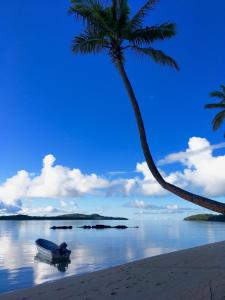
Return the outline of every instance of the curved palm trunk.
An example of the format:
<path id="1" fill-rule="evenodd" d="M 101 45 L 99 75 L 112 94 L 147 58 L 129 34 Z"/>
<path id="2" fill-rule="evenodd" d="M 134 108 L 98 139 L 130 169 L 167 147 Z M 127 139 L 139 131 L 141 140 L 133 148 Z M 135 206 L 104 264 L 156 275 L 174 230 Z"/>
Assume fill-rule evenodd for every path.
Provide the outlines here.
<path id="1" fill-rule="evenodd" d="M 118 58 L 115 62 L 116 65 L 122 78 L 129 96 L 135 115 L 139 131 L 140 139 L 145 158 L 148 166 L 152 174 L 159 184 L 165 189 L 182 198 L 195 204 L 213 211 L 220 213 L 225 214 L 225 204 L 191 193 L 165 181 L 159 172 L 154 162 L 151 154 L 149 148 L 147 140 L 143 121 L 140 110 L 134 91 L 130 82 L 127 75 L 122 62 Z"/>

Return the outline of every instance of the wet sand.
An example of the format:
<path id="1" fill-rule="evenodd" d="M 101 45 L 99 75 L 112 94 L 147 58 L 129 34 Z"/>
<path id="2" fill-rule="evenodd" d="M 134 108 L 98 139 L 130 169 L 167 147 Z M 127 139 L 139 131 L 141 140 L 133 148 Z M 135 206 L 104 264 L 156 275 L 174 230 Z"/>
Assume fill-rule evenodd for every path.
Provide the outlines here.
<path id="1" fill-rule="evenodd" d="M 57 300 L 94 300 L 92 299 L 101 300 L 113 299 L 124 300 L 132 300 L 136 299 L 145 300 L 206 300 L 210 299 L 217 300 L 225 299 L 225 242 L 220 242 L 203 246 L 161 255 L 137 261 L 123 265 L 79 276 L 74 276 L 56 281 L 43 284 L 28 289 L 0 295 L 0 300 L 48 300 L 52 299 Z"/>

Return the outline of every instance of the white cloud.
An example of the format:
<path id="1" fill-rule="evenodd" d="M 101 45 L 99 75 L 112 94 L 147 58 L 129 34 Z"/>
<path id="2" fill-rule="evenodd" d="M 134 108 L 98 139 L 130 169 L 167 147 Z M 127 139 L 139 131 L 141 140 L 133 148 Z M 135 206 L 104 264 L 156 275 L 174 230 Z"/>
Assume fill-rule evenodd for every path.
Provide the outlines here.
<path id="1" fill-rule="evenodd" d="M 55 158 L 54 156 L 50 154 L 45 157 L 43 161 L 43 167 L 40 176 L 34 177 L 31 181 L 27 190 L 26 197 L 45 197 L 49 198 L 58 197 L 74 197 L 79 196 L 83 194 L 94 193 L 98 190 L 104 188 L 108 186 L 108 181 L 98 176 L 95 174 L 85 175 L 78 169 L 70 169 L 66 167 L 58 165 L 54 166 Z"/>
<path id="2" fill-rule="evenodd" d="M 179 161 L 183 167 L 183 171 L 177 171 L 166 174 L 165 172 L 161 172 L 166 181 L 171 183 L 194 191 L 198 190 L 198 192 L 210 197 L 225 196 L 225 155 L 219 156 L 213 156 L 213 149 L 224 148 L 224 143 L 211 146 L 207 139 L 198 137 L 193 137 L 189 139 L 187 151 L 183 152 L 173 153 L 173 157 L 176 157 L 176 161 Z M 141 163 L 143 164 L 137 164 L 137 170 L 143 174 L 143 180 L 140 184 L 143 194 L 151 196 L 151 195 L 160 196 L 165 194 L 166 192 L 158 185 L 148 169 L 146 162 Z M 166 158 L 170 157 L 170 154 Z"/>
<path id="3" fill-rule="evenodd" d="M 69 211 L 73 210 L 73 211 L 78 209 L 78 207 L 77 203 L 72 200 L 70 201 L 60 200 L 59 204 L 60 204 L 61 209 L 63 209 Z"/>
<path id="4" fill-rule="evenodd" d="M 48 205 L 47 206 L 35 207 L 27 206 L 29 207 L 18 207 L 17 211 L 13 212 L 12 210 L 10 213 L 16 213 L 30 215 L 40 215 L 59 214 L 63 214 L 74 213 L 77 211 L 78 207 L 78 205 L 73 201 L 68 201 L 60 200 L 58 206 Z M 0 211 L 1 213 L 1 209 Z"/>
<path id="5" fill-rule="evenodd" d="M 29 208 L 24 208 L 18 212 L 21 214 L 36 215 L 43 215 L 47 214 L 47 215 L 51 214 L 60 213 L 65 213 L 65 211 L 60 208 L 58 208 L 50 205 L 45 207 Z"/>
<path id="6" fill-rule="evenodd" d="M 159 206 L 148 203 L 144 202 L 146 201 L 140 200 L 133 200 L 135 201 L 131 201 L 123 205 L 125 207 L 131 208 L 144 209 L 144 210 L 147 209 L 147 210 L 150 209 L 160 209 L 165 208 L 160 206 Z"/>
<path id="7" fill-rule="evenodd" d="M 0 201 L 0 214 L 4 214 L 9 213 L 14 214 L 18 213 L 21 209 L 21 206 L 22 204 L 20 200 L 16 200 L 18 201 L 15 201 L 15 203 L 10 205 L 10 204 L 5 203 L 2 201 Z"/>
<path id="8" fill-rule="evenodd" d="M 167 191 L 160 186 L 155 179 L 149 170 L 149 169 L 146 162 L 141 162 L 143 163 L 137 163 L 136 170 L 143 175 L 143 179 L 137 181 L 138 187 L 139 192 L 143 195 L 152 196 L 163 196 L 167 194 Z M 183 177 L 181 173 L 179 172 L 173 172 L 169 174 L 167 174 L 161 170 L 159 170 L 165 180 L 172 184 L 179 185 L 180 187 L 184 187 L 185 186 L 185 182 L 183 181 Z"/>
<path id="9" fill-rule="evenodd" d="M 183 174 L 183 179 L 188 182 L 188 186 L 193 186 L 201 189 L 204 194 L 210 196 L 225 196 L 225 155 L 215 157 L 212 153 L 212 149 L 210 149 L 210 143 L 205 139 L 193 137 L 189 141 L 189 149 L 186 150 L 189 151 L 203 148 L 208 145 L 208 149 L 203 151 L 200 153 L 190 157 L 186 158 L 183 163 L 186 168 L 184 169 Z"/>
<path id="10" fill-rule="evenodd" d="M 195 208 L 197 209 L 193 208 L 184 206 L 181 206 L 177 204 L 169 204 L 167 205 L 166 206 L 166 213 L 171 213 L 169 214 L 173 213 L 171 214 L 176 213 L 184 213 L 192 211 L 196 211 L 200 209 Z"/>
<path id="11" fill-rule="evenodd" d="M 9 205 L 13 204 L 25 194 L 30 183 L 30 178 L 29 173 L 23 170 L 18 172 L 17 173 L 17 174 L 10 178 L 5 181 L 0 187 L 0 201 L 2 201 L 6 204 Z"/>
<path id="12" fill-rule="evenodd" d="M 138 181 L 139 183 L 139 179 L 135 177 L 136 178 L 125 179 L 121 179 L 121 178 L 108 181 L 108 185 L 106 189 L 105 190 L 105 194 L 107 197 L 118 196 L 128 196 L 134 192 L 137 192 L 139 186 Z"/>
<path id="13" fill-rule="evenodd" d="M 170 204 L 162 206 L 152 204 L 148 202 L 146 202 L 142 200 L 135 200 L 124 204 L 123 206 L 126 207 L 136 209 L 138 210 L 134 213 L 137 214 L 166 214 L 185 213 L 191 211 L 195 211 L 196 209 L 190 207 L 184 206 L 180 206 L 176 204 Z"/>
<path id="14" fill-rule="evenodd" d="M 176 153 L 172 153 L 168 155 L 164 158 L 158 161 L 157 163 L 159 166 L 164 165 L 171 164 L 177 162 L 182 162 L 186 159 L 192 156 L 198 155 L 208 150 L 212 150 L 225 148 L 225 142 L 213 145 L 210 145 L 208 141 L 206 139 L 202 139 L 202 144 L 200 148 L 191 150 L 190 149 L 186 149 L 186 151 L 181 151 Z M 204 146 L 203 143 L 205 144 L 205 147 L 202 146 Z"/>
<path id="15" fill-rule="evenodd" d="M 133 195 L 160 196 L 164 196 L 168 194 L 155 180 L 149 170 L 146 162 L 137 163 L 135 177 L 123 178 L 106 179 L 95 174 L 84 174 L 78 169 L 73 169 L 63 166 L 55 164 L 55 157 L 50 154 L 43 158 L 43 166 L 39 175 L 35 175 L 25 170 L 21 170 L 15 175 L 5 181 L 0 187 L 0 213 L 15 213 L 22 209 L 22 203 L 21 199 L 28 198 L 47 198 L 52 199 L 56 198 L 60 200 L 61 209 L 65 208 L 69 202 L 64 198 L 73 198 L 84 195 L 93 195 L 100 194 L 106 196 L 128 196 Z M 213 156 L 213 150 L 224 147 L 225 143 L 221 143 L 216 145 L 211 145 L 207 139 L 198 137 L 189 138 L 188 147 L 185 152 L 181 152 L 169 154 L 162 160 L 164 163 L 179 162 L 181 166 L 178 171 L 168 172 L 160 171 L 165 180 L 180 187 L 212 197 L 221 196 L 225 196 L 225 155 L 217 156 Z"/>
<path id="16" fill-rule="evenodd" d="M 108 186 L 109 182 L 103 178 L 94 174 L 84 174 L 78 169 L 70 169 L 64 166 L 58 165 L 54 165 L 55 159 L 54 155 L 48 154 L 43 160 L 43 166 L 40 175 L 36 176 L 24 170 L 20 171 L 15 175 L 4 182 L 0 187 L 0 202 L 2 207 L 4 203 L 4 211 L 12 212 L 12 210 L 22 206 L 20 199 L 33 197 L 40 198 L 49 198 L 72 197 L 76 197 L 85 194 L 94 194 L 100 190 Z"/>
<path id="17" fill-rule="evenodd" d="M 65 201 L 61 200 L 60 201 L 60 206 L 62 207 L 66 207 L 67 205 L 67 203 Z"/>

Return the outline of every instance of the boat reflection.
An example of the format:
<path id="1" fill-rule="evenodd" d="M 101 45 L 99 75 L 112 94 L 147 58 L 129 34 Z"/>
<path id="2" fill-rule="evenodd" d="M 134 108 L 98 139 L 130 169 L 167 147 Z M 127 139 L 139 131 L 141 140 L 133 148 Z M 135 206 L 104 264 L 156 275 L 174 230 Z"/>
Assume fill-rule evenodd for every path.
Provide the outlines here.
<path id="1" fill-rule="evenodd" d="M 69 259 L 64 260 L 66 259 L 62 260 L 64 261 L 55 259 L 50 260 L 40 254 L 38 254 L 35 256 L 35 260 L 39 262 L 44 263 L 55 267 L 59 270 L 58 271 L 63 273 L 67 271 L 68 268 L 70 263 L 71 263 L 71 260 Z"/>

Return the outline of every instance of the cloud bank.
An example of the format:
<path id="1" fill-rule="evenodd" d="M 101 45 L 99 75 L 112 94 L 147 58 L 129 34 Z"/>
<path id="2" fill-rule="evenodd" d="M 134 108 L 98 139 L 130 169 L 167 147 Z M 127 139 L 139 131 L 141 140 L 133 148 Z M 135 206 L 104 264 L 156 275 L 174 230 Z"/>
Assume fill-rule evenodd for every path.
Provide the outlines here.
<path id="1" fill-rule="evenodd" d="M 73 169 L 63 166 L 55 164 L 55 157 L 51 154 L 44 156 L 43 165 L 39 175 L 35 175 L 25 170 L 18 171 L 17 174 L 7 179 L 0 187 L 0 213 L 16 213 L 20 211 L 22 207 L 22 199 L 27 198 L 37 198 L 62 199 L 79 197 L 85 195 L 120 196 L 153 196 L 155 197 L 168 195 L 167 191 L 161 188 L 159 184 L 155 181 L 148 168 L 146 162 L 137 163 L 135 176 L 128 178 L 107 178 L 94 174 L 85 174 L 80 170 L 75 168 Z M 213 151 L 216 149 L 225 147 L 225 143 L 215 145 L 211 145 L 207 139 L 198 137 L 193 137 L 189 139 L 187 150 L 170 154 L 161 160 L 161 165 L 175 162 L 181 164 L 177 171 L 169 172 L 159 169 L 165 180 L 171 183 L 195 192 L 211 197 L 225 197 L 225 155 L 218 156 L 214 156 Z"/>
<path id="2" fill-rule="evenodd" d="M 108 181 L 94 174 L 87 175 L 82 173 L 79 169 L 70 169 L 64 166 L 58 165 L 54 165 L 55 159 L 54 155 L 48 154 L 43 160 L 43 166 L 41 170 L 40 175 L 36 176 L 24 170 L 17 172 L 17 174 L 6 180 L 0 187 L 0 212 L 7 211 L 11 213 L 17 212 L 21 209 L 22 203 L 20 199 L 25 198 L 56 198 L 77 197 L 86 194 L 95 194 L 98 190 L 102 190 L 108 186 Z"/>
<path id="3" fill-rule="evenodd" d="M 205 149 L 203 144 L 201 145 L 203 146 L 198 149 L 191 149 L 189 148 L 185 150 L 187 151 L 181 151 L 176 153 L 172 153 L 168 155 L 164 158 L 160 160 L 159 160 L 157 164 L 160 166 L 163 165 L 172 164 L 176 162 L 182 162 L 186 160 L 184 159 L 187 159 L 192 156 L 198 155 L 208 150 L 222 149 L 225 148 L 225 142 L 213 145 L 210 145 L 208 141 L 205 139 L 201 139 L 204 144 L 205 140 L 206 141 L 205 145 Z M 200 139 L 201 138 L 198 138 L 196 139 Z M 192 139 L 188 140 L 191 141 L 191 140 Z"/>
<path id="4" fill-rule="evenodd" d="M 207 139 L 198 137 L 193 137 L 189 139 L 187 150 L 183 152 L 174 153 L 171 155 L 167 155 L 161 162 L 167 163 L 178 162 L 180 163 L 180 170 L 168 173 L 164 171 L 160 170 L 165 180 L 180 187 L 202 194 L 209 197 L 225 197 L 225 155 L 217 156 L 213 156 L 213 150 L 221 148 L 224 148 L 225 143 L 223 143 L 212 146 Z M 162 196 L 168 193 L 158 185 L 148 169 L 146 162 L 137 163 L 136 170 L 143 175 L 143 180 L 137 179 L 136 185 L 138 183 L 140 194 L 148 196 Z"/>
<path id="5" fill-rule="evenodd" d="M 131 201 L 123 205 L 125 207 L 131 208 L 133 209 L 137 209 L 135 213 L 136 214 L 175 214 L 186 213 L 191 211 L 195 211 L 198 210 L 193 208 L 177 205 L 179 204 L 175 204 L 161 205 L 157 205 L 145 202 L 146 201 L 140 200 L 134 200 L 136 201 Z"/>

